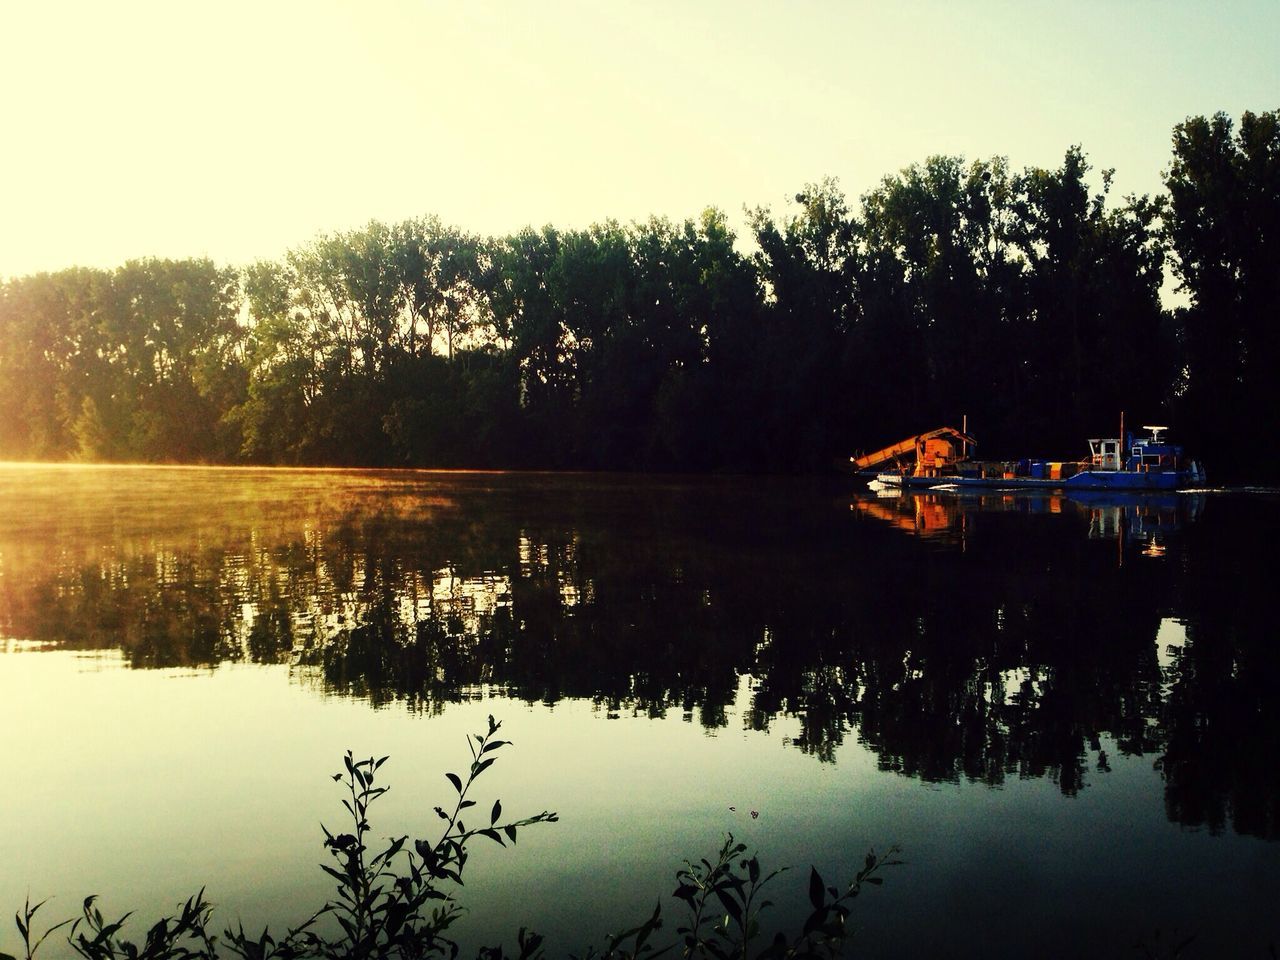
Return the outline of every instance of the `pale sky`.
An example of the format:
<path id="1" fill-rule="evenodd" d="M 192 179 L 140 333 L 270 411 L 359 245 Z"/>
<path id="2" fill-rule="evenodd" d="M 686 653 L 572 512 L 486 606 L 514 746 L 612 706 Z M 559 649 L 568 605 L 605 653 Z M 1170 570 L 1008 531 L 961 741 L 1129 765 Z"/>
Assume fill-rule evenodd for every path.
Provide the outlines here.
<path id="1" fill-rule="evenodd" d="M 1081 143 L 1096 168 L 1115 167 L 1117 193 L 1159 191 L 1173 126 L 1189 115 L 1280 109 L 1280 0 L 1051 2 L 769 0 L 524 0 L 520 2 L 238 2 L 34 2 L 0 0 L 0 278 L 79 264 L 110 267 L 139 256 L 206 256 L 230 265 L 280 255 L 320 233 L 432 213 L 467 230 L 496 236 L 529 224 L 579 227 L 606 219 L 685 218 L 715 204 L 741 228 L 743 205 L 782 207 L 807 182 L 834 175 L 853 201 L 887 174 L 937 153 L 1009 157 L 1013 167 L 1058 165 L 1068 145 Z"/>

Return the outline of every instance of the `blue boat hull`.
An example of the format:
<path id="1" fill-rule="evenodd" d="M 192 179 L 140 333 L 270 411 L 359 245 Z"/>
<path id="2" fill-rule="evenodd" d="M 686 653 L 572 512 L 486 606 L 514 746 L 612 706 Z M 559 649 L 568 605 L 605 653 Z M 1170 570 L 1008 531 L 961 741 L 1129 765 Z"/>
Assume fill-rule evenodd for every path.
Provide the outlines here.
<path id="1" fill-rule="evenodd" d="M 1063 479 L 1024 477 L 933 476 L 929 477 L 887 473 L 878 475 L 876 479 L 885 484 L 923 489 L 941 486 L 990 490 L 1056 490 L 1071 491 L 1080 490 L 1126 492 L 1133 493 L 1171 491 L 1193 487 L 1195 481 L 1189 471 L 1152 471 L 1146 472 L 1093 470 L 1078 473 Z"/>

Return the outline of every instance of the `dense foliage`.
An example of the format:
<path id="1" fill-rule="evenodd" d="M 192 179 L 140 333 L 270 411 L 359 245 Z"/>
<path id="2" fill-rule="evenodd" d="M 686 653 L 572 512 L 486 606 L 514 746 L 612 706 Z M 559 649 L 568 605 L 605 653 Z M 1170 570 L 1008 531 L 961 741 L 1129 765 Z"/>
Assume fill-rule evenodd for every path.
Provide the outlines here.
<path id="1" fill-rule="evenodd" d="M 429 217 L 320 237 L 283 257 L 236 270 L 205 261 L 134 260 L 115 270 L 74 269 L 8 280 L 0 293 L 0 458 L 677 470 L 821 470 L 843 461 L 853 451 L 967 416 L 990 454 L 1072 454 L 1085 436 L 1113 432 L 1122 409 L 1136 422 L 1168 422 L 1221 475 L 1258 458 L 1243 442 L 1246 422 L 1221 423 L 1222 400 L 1258 418 L 1276 410 L 1268 373 L 1278 358 L 1275 311 L 1280 304 L 1280 112 L 1188 119 L 1174 130 L 1167 196 L 1111 198 L 1109 170 L 1095 191 L 1084 152 L 1072 146 L 1058 169 L 1011 171 L 1006 161 L 935 157 L 884 179 L 853 208 L 833 180 L 807 186 L 785 212 L 751 210 L 745 255 L 719 210 L 685 222 L 604 223 L 585 230 L 529 229 L 501 239 L 472 236 Z M 1168 256 L 1187 305 L 1166 311 L 1159 296 Z"/>

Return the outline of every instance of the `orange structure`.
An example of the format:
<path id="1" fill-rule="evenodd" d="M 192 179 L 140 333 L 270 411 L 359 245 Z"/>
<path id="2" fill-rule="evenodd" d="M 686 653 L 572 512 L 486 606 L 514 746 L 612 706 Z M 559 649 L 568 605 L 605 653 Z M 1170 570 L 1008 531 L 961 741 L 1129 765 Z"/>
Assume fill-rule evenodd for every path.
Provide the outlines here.
<path id="1" fill-rule="evenodd" d="M 863 470 L 872 468 L 891 462 L 896 462 L 902 472 L 906 471 L 909 458 L 914 458 L 913 476 L 924 477 L 937 477 L 955 473 L 957 464 L 968 460 L 970 448 L 977 445 L 972 437 L 953 427 L 942 427 L 931 431 L 910 437 L 874 452 L 849 459 L 856 470 Z"/>

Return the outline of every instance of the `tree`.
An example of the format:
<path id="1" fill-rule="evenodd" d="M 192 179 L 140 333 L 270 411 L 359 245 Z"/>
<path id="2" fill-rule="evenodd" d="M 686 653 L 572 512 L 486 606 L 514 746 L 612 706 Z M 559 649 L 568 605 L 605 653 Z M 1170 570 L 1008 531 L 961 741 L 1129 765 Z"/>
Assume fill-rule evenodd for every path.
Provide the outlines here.
<path id="1" fill-rule="evenodd" d="M 1280 354 L 1280 333 L 1276 319 L 1280 301 L 1280 116 L 1280 111 L 1242 114 L 1238 132 L 1227 114 L 1189 118 L 1173 130 L 1173 159 L 1165 179 L 1170 201 L 1165 233 L 1175 255 L 1174 272 L 1191 303 L 1178 316 L 1185 362 L 1179 409 L 1191 428 L 1189 440 L 1211 460 L 1230 472 L 1277 465 L 1280 455 L 1258 450 L 1249 440 L 1255 421 L 1276 416 L 1279 402 L 1272 385 Z M 1248 411 L 1248 418 L 1221 418 L 1219 411 Z"/>
<path id="2" fill-rule="evenodd" d="M 1112 171 L 1102 171 L 1102 190 L 1091 195 L 1085 178 L 1091 167 L 1079 147 L 1071 147 L 1058 170 L 1029 169 L 1018 178 L 1017 241 L 1027 265 L 1028 333 L 1017 351 L 1030 366 L 1023 394 L 1032 429 L 1059 450 L 1079 446 L 1082 436 L 1105 430 L 1126 410 L 1162 423 L 1174 366 L 1172 345 L 1167 341 L 1159 291 L 1162 282 L 1164 256 L 1157 225 L 1163 204 L 1145 197 L 1129 197 L 1118 207 L 1108 208 Z"/>
<path id="3" fill-rule="evenodd" d="M 246 362 L 249 379 L 245 400 L 231 414 L 242 433 L 241 455 L 252 461 L 297 463 L 309 460 L 311 445 L 310 408 L 323 387 L 326 344 L 323 336 L 302 311 L 294 309 L 294 272 L 289 266 L 261 260 L 245 270 L 243 284 L 250 324 Z"/>
<path id="4" fill-rule="evenodd" d="M 966 163 L 960 158 L 936 156 L 888 178 L 862 198 L 863 214 L 857 230 L 858 248 L 854 271 L 857 296 L 857 313 L 849 371 L 851 390 L 861 414 L 856 435 L 872 438 L 900 436 L 943 423 L 957 423 L 967 412 L 997 447 L 1006 408 L 1018 402 L 1015 355 L 1020 347 L 1025 310 L 1022 293 L 1023 258 L 1012 243 L 1014 183 L 1002 158 Z"/>
<path id="5" fill-rule="evenodd" d="M 231 405 L 240 400 L 244 382 L 239 370 L 244 334 L 237 321 L 240 297 L 237 273 L 206 260 L 152 260 L 128 262 L 113 274 L 110 307 L 101 313 L 105 339 L 117 348 L 114 353 L 116 373 L 124 378 L 115 384 L 114 404 L 130 420 L 124 442 L 129 456 L 147 460 L 202 461 L 223 459 L 235 449 L 221 420 Z"/>
<path id="6" fill-rule="evenodd" d="M 148 260 L 131 261 L 114 271 L 76 269 L 15 280 L 5 285 L 0 300 L 0 331 L 5 343 L 0 351 L 0 401 L 11 416 L 0 442 L 8 455 L 47 458 L 118 459 L 194 461 L 223 460 L 233 455 L 237 444 L 223 417 L 244 392 L 243 332 L 238 323 L 239 294 L 236 273 L 206 260 Z"/>
<path id="7" fill-rule="evenodd" d="M 488 253 L 494 274 L 486 284 L 488 307 L 497 336 L 510 342 L 510 357 L 518 372 L 518 402 L 529 428 L 525 443 L 532 456 L 531 466 L 568 466 L 571 462 L 572 441 L 567 435 L 577 392 L 576 361 L 559 301 L 552 291 L 552 276 L 562 245 L 561 233 L 549 225 L 539 230 L 528 228 L 491 244 Z"/>
<path id="8" fill-rule="evenodd" d="M 85 324 L 92 311 L 88 303 L 96 286 L 107 281 L 105 272 L 76 268 L 52 274 L 45 273 L 11 280 L 0 287 L 0 408 L 6 412 L 0 419 L 0 458 L 65 459 L 78 445 L 68 424 L 80 411 L 80 382 L 83 378 L 81 351 L 87 334 Z"/>
<path id="9" fill-rule="evenodd" d="M 755 374 L 765 386 L 767 402 L 758 426 L 763 433 L 773 469 L 825 469 L 841 458 L 841 451 L 847 444 L 847 404 L 841 392 L 846 372 L 844 348 L 854 315 L 854 265 L 856 224 L 836 180 L 807 185 L 794 199 L 800 210 L 776 222 L 769 210 L 762 208 L 750 212 L 751 228 L 759 251 L 753 258 L 764 296 L 760 345 Z"/>

